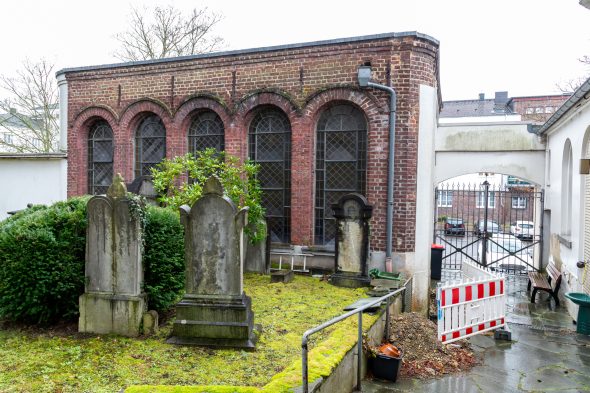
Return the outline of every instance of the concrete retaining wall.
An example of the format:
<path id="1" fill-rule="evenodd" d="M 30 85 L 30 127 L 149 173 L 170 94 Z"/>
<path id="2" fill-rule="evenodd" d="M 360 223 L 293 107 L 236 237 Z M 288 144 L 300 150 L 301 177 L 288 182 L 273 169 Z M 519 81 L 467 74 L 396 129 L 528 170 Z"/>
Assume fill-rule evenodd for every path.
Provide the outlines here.
<path id="1" fill-rule="evenodd" d="M 316 393 L 332 393 L 337 392 L 341 393 L 352 392 L 357 385 L 357 347 L 355 344 L 354 348 L 350 349 L 339 364 L 328 377 L 314 381 L 310 386 L 310 391 Z M 371 327 L 366 334 L 370 342 L 374 344 L 378 344 L 382 341 L 385 329 L 386 317 L 385 309 L 383 309 L 379 318 Z M 392 302 L 390 306 L 391 315 L 399 315 L 402 311 L 402 294 L 399 294 Z M 363 353 L 361 376 L 364 377 L 367 372 L 367 356 Z"/>

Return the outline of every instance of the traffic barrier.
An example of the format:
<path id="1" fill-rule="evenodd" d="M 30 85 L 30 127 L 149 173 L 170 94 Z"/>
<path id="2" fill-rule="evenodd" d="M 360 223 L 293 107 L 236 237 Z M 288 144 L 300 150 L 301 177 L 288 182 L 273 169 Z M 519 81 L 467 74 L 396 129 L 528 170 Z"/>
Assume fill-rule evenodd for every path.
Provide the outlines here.
<path id="1" fill-rule="evenodd" d="M 505 290 L 505 276 L 494 272 L 468 261 L 463 261 L 464 279 L 441 283 L 437 287 L 438 327 L 438 339 L 444 344 L 505 326 L 506 295 Z"/>

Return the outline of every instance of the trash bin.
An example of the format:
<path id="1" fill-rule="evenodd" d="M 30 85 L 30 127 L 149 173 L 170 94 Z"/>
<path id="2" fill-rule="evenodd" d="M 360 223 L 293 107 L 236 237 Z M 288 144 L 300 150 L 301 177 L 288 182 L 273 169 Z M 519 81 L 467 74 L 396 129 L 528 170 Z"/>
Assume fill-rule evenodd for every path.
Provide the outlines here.
<path id="1" fill-rule="evenodd" d="M 369 366 L 371 370 L 374 377 L 387 380 L 394 382 L 397 380 L 401 367 L 403 354 L 398 357 L 392 357 L 381 354 L 377 354 L 374 358 L 369 358 Z"/>
<path id="2" fill-rule="evenodd" d="M 444 246 L 439 244 L 432 244 L 431 249 L 431 279 L 437 280 L 441 280 L 442 258 L 444 250 Z"/>

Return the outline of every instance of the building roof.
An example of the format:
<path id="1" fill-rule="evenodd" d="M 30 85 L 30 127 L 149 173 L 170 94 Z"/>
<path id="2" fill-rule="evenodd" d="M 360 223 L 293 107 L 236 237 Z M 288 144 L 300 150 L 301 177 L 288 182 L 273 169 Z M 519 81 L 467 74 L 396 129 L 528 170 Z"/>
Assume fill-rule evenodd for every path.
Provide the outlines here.
<path id="1" fill-rule="evenodd" d="M 501 116 L 513 113 L 505 110 L 503 111 L 495 110 L 495 103 L 494 99 L 480 99 L 478 100 L 444 101 L 440 115 L 440 117 L 448 118 L 457 117 L 469 117 L 492 116 Z"/>
<path id="2" fill-rule="evenodd" d="M 317 46 L 340 44 L 385 39 L 397 38 L 413 36 L 429 41 L 438 46 L 439 41 L 428 35 L 414 31 L 408 32 L 394 32 L 370 35 L 316 41 L 264 47 L 236 50 L 216 52 L 186 56 L 158 59 L 118 63 L 90 66 L 67 68 L 57 71 L 56 76 L 71 72 L 89 71 L 96 70 L 155 64 L 186 61 L 196 59 L 201 59 L 240 55 L 291 49 L 296 49 Z"/>
<path id="3" fill-rule="evenodd" d="M 588 78 L 571 96 L 542 126 L 538 131 L 539 136 L 545 133 L 557 122 L 569 112 L 572 110 L 584 101 L 590 100 L 590 78 Z"/>
<path id="4" fill-rule="evenodd" d="M 12 113 L 1 113 L 0 116 L 0 128 L 3 127 L 9 128 L 12 127 L 26 128 L 27 126 L 25 122 L 18 116 Z"/>

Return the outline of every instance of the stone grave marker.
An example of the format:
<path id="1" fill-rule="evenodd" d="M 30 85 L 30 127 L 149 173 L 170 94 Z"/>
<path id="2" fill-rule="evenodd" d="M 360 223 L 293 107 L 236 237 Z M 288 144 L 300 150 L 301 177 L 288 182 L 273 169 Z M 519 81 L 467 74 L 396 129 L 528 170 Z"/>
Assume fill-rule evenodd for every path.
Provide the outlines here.
<path id="1" fill-rule="evenodd" d="M 89 201 L 87 207 L 88 224 L 87 229 L 85 272 L 86 281 L 85 292 L 79 299 L 79 331 L 104 334 L 111 333 L 127 336 L 138 336 L 144 311 L 146 307 L 146 296 L 142 291 L 143 274 L 141 241 L 142 237 L 142 228 L 139 218 L 130 213 L 130 200 L 126 197 L 126 188 L 121 175 L 117 173 L 106 195 L 93 196 Z"/>
<path id="2" fill-rule="evenodd" d="M 231 200 L 223 195 L 223 187 L 217 178 L 211 177 L 205 183 L 202 197 L 191 207 L 184 205 L 180 207 L 181 221 L 185 229 L 185 265 L 186 271 L 185 294 L 183 298 L 176 306 L 176 319 L 173 325 L 172 335 L 168 342 L 176 344 L 209 346 L 216 347 L 231 347 L 254 348 L 257 336 L 253 322 L 254 317 L 251 307 L 251 299 L 243 292 L 243 273 L 245 249 L 243 229 L 247 222 L 247 208 L 238 210 Z"/>
<path id="3" fill-rule="evenodd" d="M 332 284 L 347 287 L 356 287 L 369 286 L 370 280 L 368 272 L 369 228 L 369 221 L 372 215 L 372 207 L 362 195 L 355 193 L 343 195 L 337 204 L 332 205 L 333 213 L 337 223 L 335 258 L 335 272 L 331 278 Z"/>

